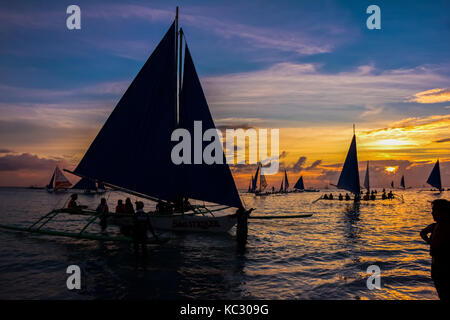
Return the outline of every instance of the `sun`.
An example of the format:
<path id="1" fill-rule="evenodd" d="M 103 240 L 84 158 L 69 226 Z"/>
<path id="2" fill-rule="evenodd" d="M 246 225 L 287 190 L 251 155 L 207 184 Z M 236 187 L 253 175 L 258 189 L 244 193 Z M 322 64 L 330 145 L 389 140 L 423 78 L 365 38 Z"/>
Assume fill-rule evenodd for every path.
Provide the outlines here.
<path id="1" fill-rule="evenodd" d="M 389 173 L 395 173 L 398 168 L 399 167 L 385 167 L 385 171 Z"/>

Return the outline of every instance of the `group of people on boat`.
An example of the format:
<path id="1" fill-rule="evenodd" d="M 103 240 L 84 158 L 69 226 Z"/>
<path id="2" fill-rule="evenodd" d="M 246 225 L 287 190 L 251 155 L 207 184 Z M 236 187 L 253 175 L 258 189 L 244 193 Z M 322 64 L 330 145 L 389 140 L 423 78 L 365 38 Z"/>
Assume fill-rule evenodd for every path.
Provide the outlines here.
<path id="1" fill-rule="evenodd" d="M 347 192 L 344 196 L 341 192 L 340 192 L 336 198 L 332 193 L 329 194 L 324 194 L 321 198 L 321 199 L 328 200 L 334 200 L 336 199 L 341 201 L 345 200 L 346 201 L 353 200 Z M 377 198 L 377 192 L 376 190 L 372 190 L 371 192 L 367 191 L 362 197 L 356 194 L 354 200 L 365 200 L 363 201 L 376 200 Z M 383 194 L 382 192 L 381 198 L 382 200 L 393 199 L 395 198 L 394 193 L 390 190 L 387 194 L 385 189 L 383 189 Z"/>

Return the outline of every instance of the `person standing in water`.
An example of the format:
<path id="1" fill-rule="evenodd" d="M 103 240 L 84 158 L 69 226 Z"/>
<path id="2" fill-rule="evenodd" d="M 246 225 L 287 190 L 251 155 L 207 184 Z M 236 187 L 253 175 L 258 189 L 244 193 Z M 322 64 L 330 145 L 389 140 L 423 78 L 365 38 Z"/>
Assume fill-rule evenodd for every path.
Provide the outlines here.
<path id="1" fill-rule="evenodd" d="M 106 230 L 107 224 L 107 216 L 109 212 L 109 209 L 105 198 L 101 198 L 101 202 L 96 209 L 97 213 L 101 214 L 100 217 L 100 224 L 102 231 L 102 232 Z"/>
<path id="2" fill-rule="evenodd" d="M 443 199 L 437 199 L 432 202 L 432 215 L 435 222 L 429 225 L 420 232 L 422 239 L 430 245 L 430 254 L 432 258 L 431 271 L 431 276 L 440 299 L 443 300 L 450 300 L 450 201 Z"/>

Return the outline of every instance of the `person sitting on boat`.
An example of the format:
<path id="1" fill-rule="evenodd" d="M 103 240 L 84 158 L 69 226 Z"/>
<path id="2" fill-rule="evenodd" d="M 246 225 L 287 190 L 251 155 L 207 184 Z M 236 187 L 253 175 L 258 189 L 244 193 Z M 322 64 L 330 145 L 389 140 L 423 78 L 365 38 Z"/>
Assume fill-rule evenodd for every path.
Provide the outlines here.
<path id="1" fill-rule="evenodd" d="M 147 230 L 150 230 L 155 238 L 155 239 L 159 239 L 158 238 L 151 224 L 149 216 L 143 209 L 145 204 L 141 201 L 136 201 L 136 212 L 133 218 L 133 239 L 135 251 L 137 254 L 139 249 L 140 244 L 144 255 L 147 254 L 146 250 L 147 238 L 148 240 L 147 234 Z"/>
<path id="2" fill-rule="evenodd" d="M 133 205 L 130 198 L 127 198 L 125 202 L 125 213 L 128 214 L 134 214 L 135 212 Z"/>
<path id="3" fill-rule="evenodd" d="M 351 200 L 351 198 L 349 194 L 347 193 L 346 192 L 345 199 L 347 201 Z"/>
<path id="4" fill-rule="evenodd" d="M 426 243 L 430 245 L 430 254 L 432 258 L 431 269 L 431 277 L 434 282 L 438 295 L 441 300 L 448 300 L 450 297 L 450 273 L 447 271 L 450 270 L 450 201 L 443 199 L 437 199 L 432 202 L 432 215 L 435 222 L 429 225 L 420 232 L 420 236 Z M 431 237 L 427 237 L 429 233 Z"/>
<path id="5" fill-rule="evenodd" d="M 369 199 L 369 193 L 368 192 L 364 195 L 363 200 L 368 201 Z"/>
<path id="6" fill-rule="evenodd" d="M 370 200 L 375 200 L 376 198 L 376 196 L 374 192 L 372 192 L 370 198 Z"/>
<path id="7" fill-rule="evenodd" d="M 394 197 L 393 192 L 391 191 L 389 191 L 388 196 L 387 194 L 388 199 L 393 199 Z"/>
<path id="8" fill-rule="evenodd" d="M 330 193 L 329 198 L 329 200 L 333 200 L 334 198 L 332 193 Z"/>
<path id="9" fill-rule="evenodd" d="M 343 200 L 343 196 L 340 192 L 338 198 L 341 202 Z"/>
<path id="10" fill-rule="evenodd" d="M 384 190 L 382 196 L 382 200 L 388 199 L 387 198 L 387 196 L 385 191 Z"/>
<path id="11" fill-rule="evenodd" d="M 76 201 L 78 199 L 78 195 L 76 193 L 71 195 L 71 198 L 68 204 L 68 208 L 75 209 L 84 209 L 88 207 L 83 205 L 78 205 Z"/>
<path id="12" fill-rule="evenodd" d="M 101 214 L 100 219 L 100 225 L 103 231 L 106 229 L 107 225 L 107 214 L 109 213 L 109 209 L 105 198 L 101 198 L 101 201 L 96 210 L 97 213 Z"/>
<path id="13" fill-rule="evenodd" d="M 117 205 L 115 211 L 115 213 L 126 213 L 126 208 L 124 204 L 123 205 L 123 200 L 119 199 L 121 200 L 118 200 Z"/>
<path id="14" fill-rule="evenodd" d="M 329 199 L 327 194 L 326 193 L 323 197 L 323 199 L 329 200 L 327 199 Z"/>

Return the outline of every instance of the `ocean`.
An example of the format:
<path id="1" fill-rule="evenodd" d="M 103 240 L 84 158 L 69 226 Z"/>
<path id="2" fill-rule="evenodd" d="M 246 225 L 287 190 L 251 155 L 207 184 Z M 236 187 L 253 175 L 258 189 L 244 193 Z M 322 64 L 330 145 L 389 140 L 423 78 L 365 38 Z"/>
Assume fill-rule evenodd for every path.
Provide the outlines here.
<path id="1" fill-rule="evenodd" d="M 285 300 L 322 299 L 438 299 L 430 275 L 430 259 L 428 246 L 420 239 L 419 231 L 432 222 L 430 201 L 442 197 L 450 197 L 449 191 L 438 195 L 432 192 L 411 189 L 397 192 L 405 201 L 391 200 L 362 203 L 357 207 L 353 202 L 321 201 L 311 204 L 323 193 L 296 193 L 258 197 L 242 192 L 241 196 L 247 207 L 257 208 L 252 215 L 284 215 L 310 212 L 315 214 L 308 218 L 283 220 L 250 220 L 248 242 L 245 250 L 238 249 L 233 228 L 228 234 L 180 233 L 165 233 L 171 239 L 166 244 L 149 246 L 147 261 L 135 255 L 131 244 L 72 239 L 0 230 L 0 299 L 213 299 L 276 299 Z M 0 224 L 28 226 L 37 218 L 51 210 L 65 205 L 70 194 L 50 194 L 41 189 L 0 188 Z M 125 194 L 115 191 L 102 195 L 80 195 L 78 202 L 95 208 L 102 196 L 106 197 L 112 211 L 118 199 L 125 199 Z M 78 265 L 81 270 L 82 285 L 80 290 L 68 290 L 66 284 L 68 276 L 66 270 L 69 265 Z M 378 266 L 380 272 L 381 288 L 369 290 L 367 284 L 367 268 L 372 265 Z M 53 222 L 68 229 L 79 227 L 83 218 L 73 216 Z M 148 210 L 154 205 L 150 202 L 144 201 Z M 93 224 L 91 230 L 98 231 L 100 226 Z"/>

